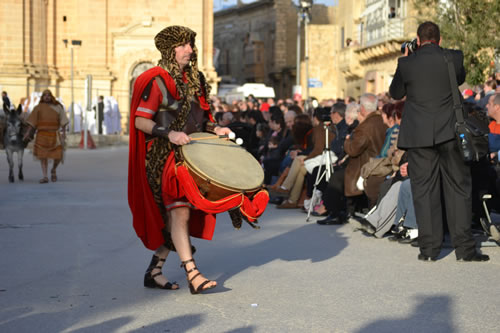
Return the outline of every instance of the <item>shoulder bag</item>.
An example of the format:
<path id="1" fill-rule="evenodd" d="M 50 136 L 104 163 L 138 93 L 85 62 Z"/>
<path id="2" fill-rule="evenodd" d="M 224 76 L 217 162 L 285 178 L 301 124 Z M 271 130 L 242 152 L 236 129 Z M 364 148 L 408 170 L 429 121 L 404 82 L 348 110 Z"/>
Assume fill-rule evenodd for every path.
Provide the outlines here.
<path id="1" fill-rule="evenodd" d="M 454 65 L 451 59 L 449 52 L 445 50 L 444 53 L 444 59 L 448 66 L 449 77 L 453 98 L 454 109 L 456 117 L 455 131 L 462 157 L 465 162 L 476 162 L 488 154 L 488 139 L 489 129 L 487 125 L 474 117 L 468 117 L 468 115 L 464 115 L 463 105 L 459 97 L 455 71 Z"/>

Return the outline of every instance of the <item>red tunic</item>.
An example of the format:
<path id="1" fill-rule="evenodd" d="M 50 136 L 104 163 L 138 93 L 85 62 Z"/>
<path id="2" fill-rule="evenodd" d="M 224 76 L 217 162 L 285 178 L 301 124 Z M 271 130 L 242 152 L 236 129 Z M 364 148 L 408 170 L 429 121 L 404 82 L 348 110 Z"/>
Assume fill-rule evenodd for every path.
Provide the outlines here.
<path id="1" fill-rule="evenodd" d="M 163 79 L 169 92 L 175 99 L 180 100 L 174 81 L 166 71 L 160 67 L 154 67 L 139 76 L 135 82 L 131 104 L 131 111 L 129 137 L 129 164 L 128 187 L 128 201 L 133 217 L 133 226 L 138 236 L 147 248 L 155 250 L 165 242 L 162 233 L 164 222 L 149 186 L 145 169 L 146 147 L 145 134 L 135 128 L 135 116 L 141 116 L 151 119 L 154 115 L 142 109 L 138 110 L 139 106 L 149 110 L 157 111 L 158 95 L 152 96 L 147 101 L 143 101 L 141 97 L 144 89 L 154 77 L 160 75 Z M 215 224 L 215 216 L 205 218 L 204 214 L 193 214 L 190 225 L 190 235 L 211 240 Z M 199 101 L 202 108 L 209 111 L 205 98 L 201 97 Z M 167 164 L 173 160 L 168 157 Z M 199 226 L 196 222 L 200 222 Z"/>
<path id="2" fill-rule="evenodd" d="M 145 166 L 147 148 L 144 133 L 135 128 L 135 117 L 139 116 L 152 119 L 161 103 L 163 97 L 158 86 L 153 82 L 150 95 L 147 101 L 143 101 L 141 97 L 144 89 L 154 77 L 160 75 L 163 79 L 169 92 L 175 99 L 179 100 L 174 80 L 161 67 L 154 67 L 138 77 L 135 83 L 131 106 L 130 132 L 129 136 L 130 144 L 129 157 L 128 198 L 133 217 L 133 225 L 136 232 L 147 248 L 155 250 L 164 243 L 162 231 L 165 225 L 148 183 Z M 173 151 L 166 160 L 162 175 L 162 195 L 164 204 L 173 208 L 177 205 L 188 205 L 195 208 L 191 210 L 189 230 L 191 236 L 211 240 L 213 235 L 216 219 L 214 215 L 237 207 L 248 220 L 252 223 L 265 211 L 269 197 L 267 191 L 260 191 L 251 198 L 242 193 L 236 193 L 217 201 L 210 201 L 203 197 L 186 167 L 182 165 L 177 167 Z M 200 108 L 207 111 L 209 120 L 213 122 L 209 107 L 204 97 L 199 97 Z"/>

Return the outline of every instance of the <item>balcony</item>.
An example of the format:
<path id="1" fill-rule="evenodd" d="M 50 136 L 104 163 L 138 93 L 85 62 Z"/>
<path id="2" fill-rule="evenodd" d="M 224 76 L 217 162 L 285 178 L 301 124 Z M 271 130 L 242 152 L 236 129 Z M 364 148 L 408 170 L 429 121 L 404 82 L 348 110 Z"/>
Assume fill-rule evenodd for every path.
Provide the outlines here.
<path id="1" fill-rule="evenodd" d="M 347 80 L 353 80 L 361 78 L 363 74 L 362 69 L 358 60 L 358 56 L 356 52 L 355 53 L 356 47 L 348 47 L 340 50 L 338 54 L 338 65 L 340 70 Z"/>
<path id="2" fill-rule="evenodd" d="M 368 21 L 366 27 L 363 31 L 363 35 L 365 36 L 362 46 L 356 50 L 359 62 L 362 64 L 373 61 L 377 61 L 387 57 L 392 57 L 400 53 L 401 42 L 413 39 L 416 34 L 416 28 L 417 26 L 416 19 L 412 17 L 403 18 L 381 19 L 377 21 Z"/>
<path id="3" fill-rule="evenodd" d="M 391 19 L 387 19 L 367 26 L 365 33 L 366 39 L 365 46 L 367 47 L 381 43 L 382 43 L 388 40 L 400 40 L 404 39 L 405 34 L 404 23 L 404 19 L 396 18 Z"/>

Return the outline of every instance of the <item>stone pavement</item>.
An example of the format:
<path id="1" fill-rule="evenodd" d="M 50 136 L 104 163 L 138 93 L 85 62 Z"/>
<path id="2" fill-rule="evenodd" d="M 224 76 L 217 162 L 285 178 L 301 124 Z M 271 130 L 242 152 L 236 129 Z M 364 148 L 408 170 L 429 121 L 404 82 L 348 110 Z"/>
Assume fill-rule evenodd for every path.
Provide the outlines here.
<path id="1" fill-rule="evenodd" d="M 500 247 L 483 247 L 482 251 L 492 257 L 489 263 L 458 263 L 451 249 L 444 249 L 437 263 L 417 262 L 417 248 L 370 238 L 352 230 L 351 225 L 325 226 L 305 222 L 305 214 L 295 210 L 277 210 L 272 204 L 260 220 L 262 230 L 254 230 L 245 224 L 241 230 L 234 230 L 226 213 L 220 216 L 213 241 L 193 240 L 198 249 L 195 257 L 202 272 L 219 283 L 217 288 L 204 295 L 191 295 L 177 256 L 172 253 L 163 269 L 170 280 L 179 282 L 182 289 L 175 291 L 152 290 L 142 287 L 142 278 L 152 253 L 144 248 L 132 229 L 126 187 L 128 147 L 121 146 L 92 150 L 68 150 L 66 162 L 59 169 L 58 183 L 37 184 L 42 172 L 28 151 L 24 159 L 25 182 L 8 183 L 5 153 L 0 152 L 0 332 L 403 332 L 498 332 L 500 304 Z"/>

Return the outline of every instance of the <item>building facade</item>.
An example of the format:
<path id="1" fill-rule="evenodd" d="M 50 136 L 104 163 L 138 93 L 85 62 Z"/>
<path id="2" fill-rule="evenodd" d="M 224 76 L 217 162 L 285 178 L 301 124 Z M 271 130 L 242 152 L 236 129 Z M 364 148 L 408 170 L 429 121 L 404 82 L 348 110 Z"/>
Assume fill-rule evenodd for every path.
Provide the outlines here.
<path id="1" fill-rule="evenodd" d="M 336 20 L 339 38 L 336 44 L 337 70 L 339 77 L 336 97 L 344 98 L 349 96 L 357 98 L 364 92 L 377 94 L 387 92 L 397 66 L 397 60 L 401 55 L 401 43 L 416 38 L 416 30 L 419 23 L 411 0 L 340 0 L 337 13 Z"/>
<path id="2" fill-rule="evenodd" d="M 303 25 L 301 31 L 300 72 L 300 83 L 303 96 L 315 97 L 319 100 L 333 98 L 359 97 L 362 93 L 369 92 L 379 94 L 387 91 L 396 68 L 402 42 L 410 40 L 416 36 L 417 18 L 410 0 L 339 0 L 337 6 L 331 7 L 320 5 L 312 5 L 312 19 L 308 27 L 307 39 L 308 43 L 308 65 L 305 60 L 305 37 Z M 259 82 L 274 87 L 278 97 L 291 97 L 296 78 L 297 58 L 297 10 L 289 0 L 261 0 L 250 4 L 242 5 L 214 13 L 214 44 L 216 51 L 216 70 L 223 81 L 240 84 L 251 82 Z"/>
<path id="3" fill-rule="evenodd" d="M 290 0 L 261 0 L 246 4 L 240 3 L 238 6 L 216 12 L 214 16 L 214 45 L 216 52 L 216 69 L 223 82 L 240 84 L 252 82 L 264 83 L 274 88 L 278 97 L 291 97 L 292 89 L 296 82 L 297 52 L 297 27 L 298 15 L 297 10 Z M 312 18 L 311 25 L 332 26 L 334 18 L 334 8 L 321 5 L 313 5 L 311 13 Z M 304 45 L 304 32 L 301 28 L 300 43 Z M 301 47 L 301 59 L 304 59 L 304 48 Z"/>
<path id="4" fill-rule="evenodd" d="M 29 96 L 33 92 L 39 92 L 48 87 L 69 106 L 73 90 L 74 101 L 85 105 L 85 77 L 91 74 L 93 79 L 92 92 L 94 97 L 100 95 L 116 97 L 122 114 L 123 126 L 127 128 L 131 91 L 135 78 L 145 70 L 156 65 L 161 56 L 155 47 L 153 39 L 158 32 L 169 25 L 185 25 L 197 32 L 198 59 L 200 70 L 204 71 L 210 83 L 215 87 L 218 80 L 213 64 L 213 0 L 151 0 L 147 1 L 131 0 L 90 0 L 86 1 L 68 0 L 33 0 L 29 1 L 9 0 L 1 0 L 0 9 L 0 89 L 8 92 L 13 101 L 17 104 L 21 98 Z"/>

